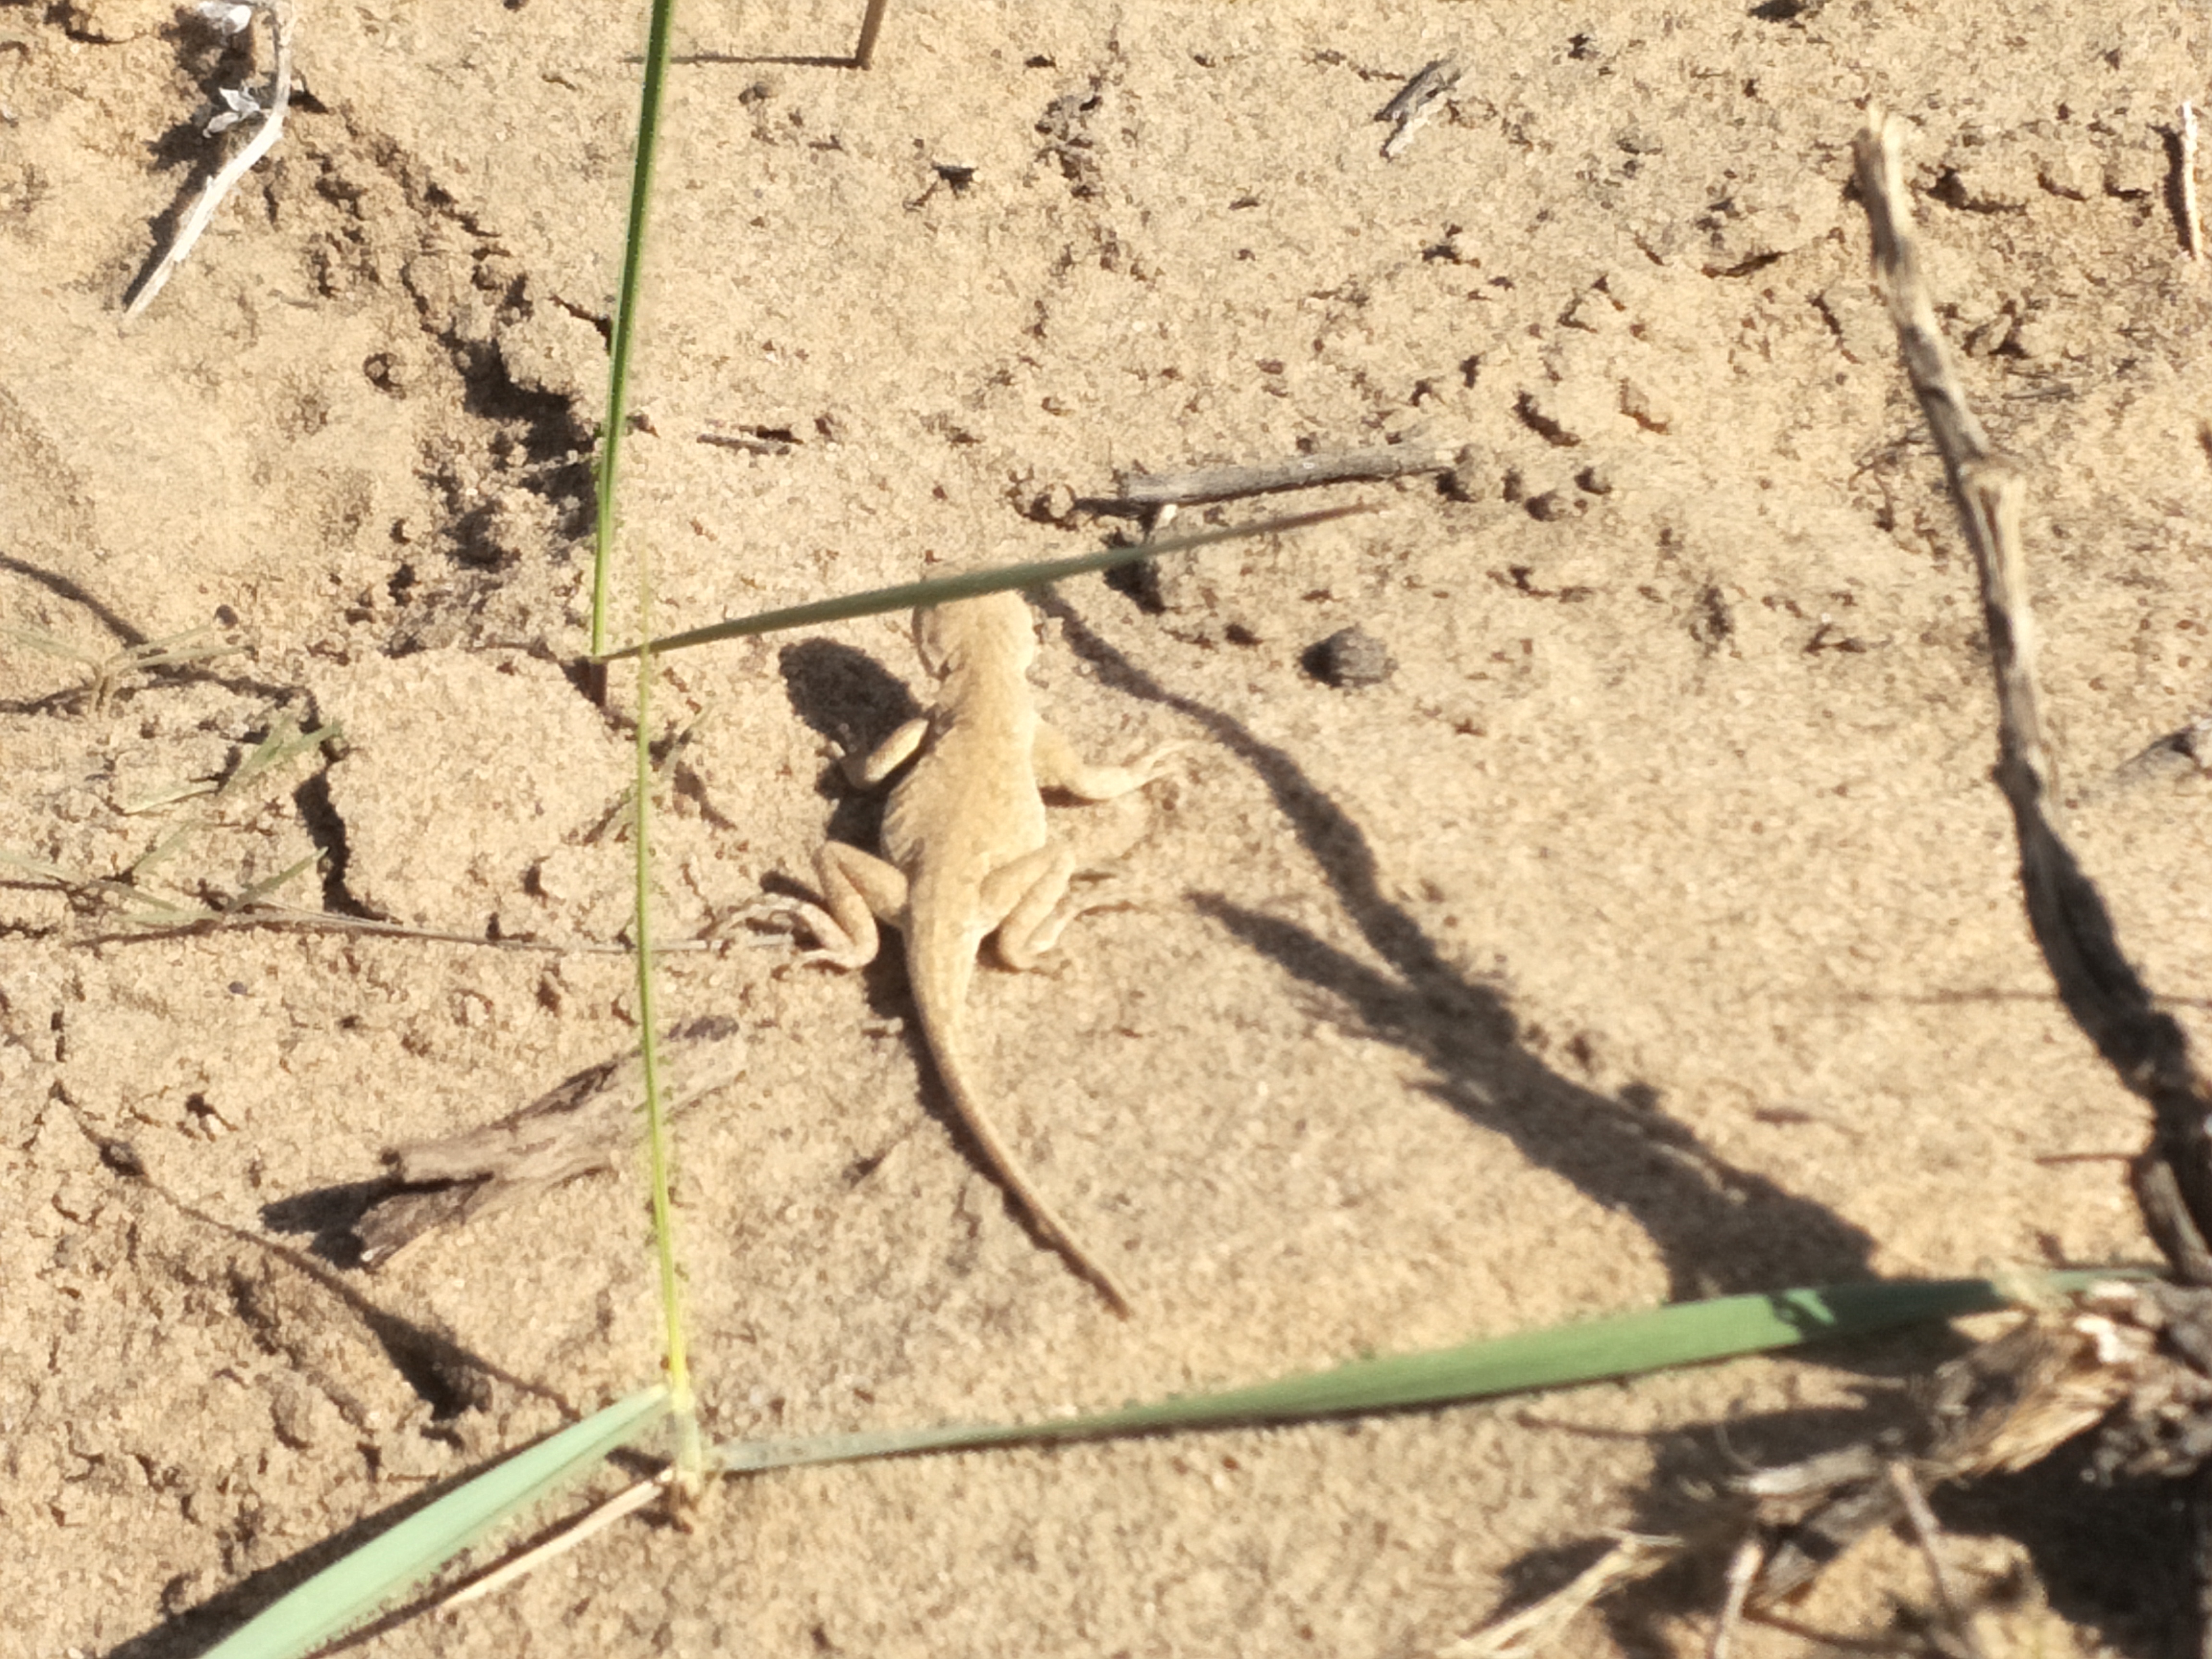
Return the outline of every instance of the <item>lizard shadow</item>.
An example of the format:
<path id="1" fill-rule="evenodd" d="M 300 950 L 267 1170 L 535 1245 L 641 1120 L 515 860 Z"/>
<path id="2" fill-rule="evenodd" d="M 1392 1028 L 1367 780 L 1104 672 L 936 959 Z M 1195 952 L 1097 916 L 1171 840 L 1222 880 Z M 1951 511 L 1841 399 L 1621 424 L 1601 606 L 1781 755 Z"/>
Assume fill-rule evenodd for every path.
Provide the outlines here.
<path id="1" fill-rule="evenodd" d="M 866 753 L 902 724 L 924 712 L 906 684 L 862 652 L 832 641 L 811 640 L 788 646 L 779 653 L 778 664 L 793 712 L 810 729 L 852 752 Z M 826 765 L 817 781 L 817 793 L 833 804 L 828 837 L 862 846 L 874 845 L 883 811 L 883 790 L 860 790 L 846 785 L 834 765 Z"/>
<path id="2" fill-rule="evenodd" d="M 1660 1253 L 1674 1299 L 1768 1291 L 1783 1285 L 1870 1278 L 1871 1237 L 1833 1212 L 1706 1149 L 1691 1127 L 1666 1112 L 1659 1090 L 1639 1083 L 1608 1097 L 1561 1075 L 1536 1054 L 1504 998 L 1492 987 L 1470 981 L 1446 961 L 1417 922 L 1383 894 L 1374 853 L 1361 827 L 1281 749 L 1260 738 L 1237 719 L 1165 688 L 1091 630 L 1062 599 L 1046 598 L 1042 608 L 1060 623 L 1070 647 L 1124 693 L 1170 708 L 1197 723 L 1258 775 L 1333 890 L 1341 910 L 1385 966 L 1376 969 L 1296 923 L 1243 908 L 1215 893 L 1193 895 L 1200 912 L 1323 995 L 1328 1015 L 1417 1055 L 1431 1073 L 1422 1087 L 1470 1122 L 1507 1138 L 1528 1161 L 1565 1178 L 1595 1202 L 1632 1217 Z"/>

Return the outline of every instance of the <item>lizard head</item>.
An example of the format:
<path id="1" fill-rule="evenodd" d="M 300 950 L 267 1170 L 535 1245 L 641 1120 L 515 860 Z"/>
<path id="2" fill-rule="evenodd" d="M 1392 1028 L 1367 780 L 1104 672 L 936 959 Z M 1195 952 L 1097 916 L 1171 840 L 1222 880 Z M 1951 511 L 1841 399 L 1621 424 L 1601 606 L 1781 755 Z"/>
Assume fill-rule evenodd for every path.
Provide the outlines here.
<path id="1" fill-rule="evenodd" d="M 968 665 L 1012 664 L 1016 672 L 1025 672 L 1038 653 L 1036 634 L 1029 607 L 1017 592 L 1002 592 L 915 611 L 914 621 L 915 644 L 926 671 L 941 680 Z"/>

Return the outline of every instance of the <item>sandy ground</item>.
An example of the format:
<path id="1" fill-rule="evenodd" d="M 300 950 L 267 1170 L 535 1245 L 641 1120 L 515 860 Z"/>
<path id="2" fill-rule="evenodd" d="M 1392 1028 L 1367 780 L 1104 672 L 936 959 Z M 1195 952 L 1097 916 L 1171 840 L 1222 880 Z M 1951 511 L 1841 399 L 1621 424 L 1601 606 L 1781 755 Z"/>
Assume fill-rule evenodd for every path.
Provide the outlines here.
<path id="1" fill-rule="evenodd" d="M 910 709 L 919 671 L 889 619 L 671 657 L 659 682 L 659 907 L 665 937 L 729 941 L 668 962 L 665 1013 L 742 1022 L 746 1075 L 687 1121 L 678 1212 L 700 1373 L 717 1434 L 778 1433 L 1086 1408 L 1717 1291 L 2147 1255 L 2123 1181 L 2141 1118 L 2051 1000 L 2016 900 L 1972 577 L 1873 295 L 1847 149 L 1869 100 L 1901 111 L 1945 318 L 1993 434 L 2035 469 L 2028 532 L 2076 828 L 2134 954 L 2191 1024 L 2212 970 L 2203 776 L 2115 769 L 2204 711 L 2212 638 L 2204 392 L 2212 281 L 2181 258 L 2165 130 L 2201 81 L 2204 20 L 2180 5 L 927 5 L 896 0 L 876 71 L 845 71 L 846 10 L 690 6 L 671 99 L 625 516 L 668 629 L 981 557 L 1085 551 L 1105 526 L 1050 507 L 1145 471 L 1417 441 L 1468 450 L 1457 474 L 1316 492 L 1379 514 L 1206 553 L 1149 594 L 1087 579 L 1041 603 L 1040 699 L 1090 752 L 1189 745 L 1170 781 L 1060 822 L 1121 871 L 1050 973 L 978 982 L 978 1058 L 1038 1179 L 1133 1287 L 1142 1313 L 1125 1325 L 1025 1232 L 956 1129 L 915 1042 L 898 953 L 858 977 L 797 969 L 733 919 L 871 820 L 821 758 L 826 738 L 879 736 Z M 163 934 L 128 922 L 153 902 L 219 905 L 320 854 L 270 897 L 465 935 L 606 945 L 625 927 L 627 727 L 580 695 L 590 442 L 616 270 L 641 14 L 554 0 L 304 7 L 292 124 L 169 289 L 131 325 L 119 308 L 216 148 L 198 131 L 244 60 L 163 0 L 0 3 L 0 849 L 69 875 L 0 871 L 0 1617 L 11 1653 L 188 1655 L 438 1484 L 653 1376 L 656 1318 L 635 1177 L 594 1176 L 364 1273 L 337 1248 L 387 1146 L 495 1118 L 634 1040 L 621 955 L 265 929 Z M 1937 1338 L 1383 1421 L 775 1476 L 726 1492 L 700 1531 L 626 1527 L 491 1602 L 388 1630 L 375 1654 L 1426 1654 L 1573 1574 L 1614 1527 L 1667 1525 L 1735 1459 L 1809 1452 L 1948 1348 Z M 2159 1492 L 2089 1491 L 2062 1468 L 1948 1506 L 1968 1567 L 2010 1602 L 2021 1651 L 2163 1655 L 2185 1641 L 2178 1523 Z M 1577 1624 L 1578 1654 L 1699 1652 L 1714 1582 L 1684 1573 Z M 1881 1540 L 1797 1613 L 1811 1629 L 1878 1635 L 1929 1587 L 1912 1552 Z M 1425 61 L 1467 66 L 1448 104 L 1395 160 L 1372 115 Z M 1380 684 L 1325 684 L 1310 649 L 1355 625 L 1388 653 Z M 210 793 L 285 722 L 341 726 L 345 739 Z M 120 653 L 201 628 L 235 652 L 149 671 Z"/>

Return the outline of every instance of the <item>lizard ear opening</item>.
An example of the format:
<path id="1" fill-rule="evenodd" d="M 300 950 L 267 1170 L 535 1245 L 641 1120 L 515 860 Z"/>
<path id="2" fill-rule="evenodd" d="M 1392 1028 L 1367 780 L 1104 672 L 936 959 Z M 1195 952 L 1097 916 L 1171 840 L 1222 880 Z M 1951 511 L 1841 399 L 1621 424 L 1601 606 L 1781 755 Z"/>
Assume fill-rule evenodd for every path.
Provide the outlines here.
<path id="1" fill-rule="evenodd" d="M 942 678 L 945 673 L 951 652 L 951 641 L 947 637 L 943 607 L 918 609 L 913 615 L 913 630 L 916 648 L 925 671 L 933 678 Z"/>

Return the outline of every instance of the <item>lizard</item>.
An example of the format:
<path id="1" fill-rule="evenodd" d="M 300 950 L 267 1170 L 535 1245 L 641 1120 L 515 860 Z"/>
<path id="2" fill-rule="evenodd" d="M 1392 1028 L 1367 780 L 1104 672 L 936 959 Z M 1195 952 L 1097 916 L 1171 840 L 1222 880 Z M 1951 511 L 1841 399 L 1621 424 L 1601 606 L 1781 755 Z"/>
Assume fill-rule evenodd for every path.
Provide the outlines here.
<path id="1" fill-rule="evenodd" d="M 823 903 L 781 901 L 761 909 L 796 921 L 817 943 L 799 960 L 854 970 L 875 959 L 882 922 L 901 933 L 924 1042 L 953 1106 L 996 1176 L 1042 1237 L 1125 1318 L 1132 1310 L 1126 1291 L 1035 1187 L 998 1130 L 973 1079 L 964 1043 L 964 1010 L 980 949 L 988 938 L 1007 968 L 1030 970 L 1084 906 L 1068 894 L 1074 855 L 1049 836 L 1042 791 L 1052 788 L 1085 801 L 1103 801 L 1145 787 L 1178 744 L 1162 745 L 1127 767 L 1086 765 L 1057 729 L 1040 718 L 1027 675 L 1038 648 L 1029 608 L 1016 592 L 1000 592 L 916 610 L 912 624 L 918 653 L 936 688 L 927 715 L 908 721 L 863 757 L 836 751 L 846 776 L 859 787 L 876 787 L 911 759 L 915 764 L 890 792 L 881 832 L 881 858 L 836 840 L 825 842 L 816 860 Z"/>

